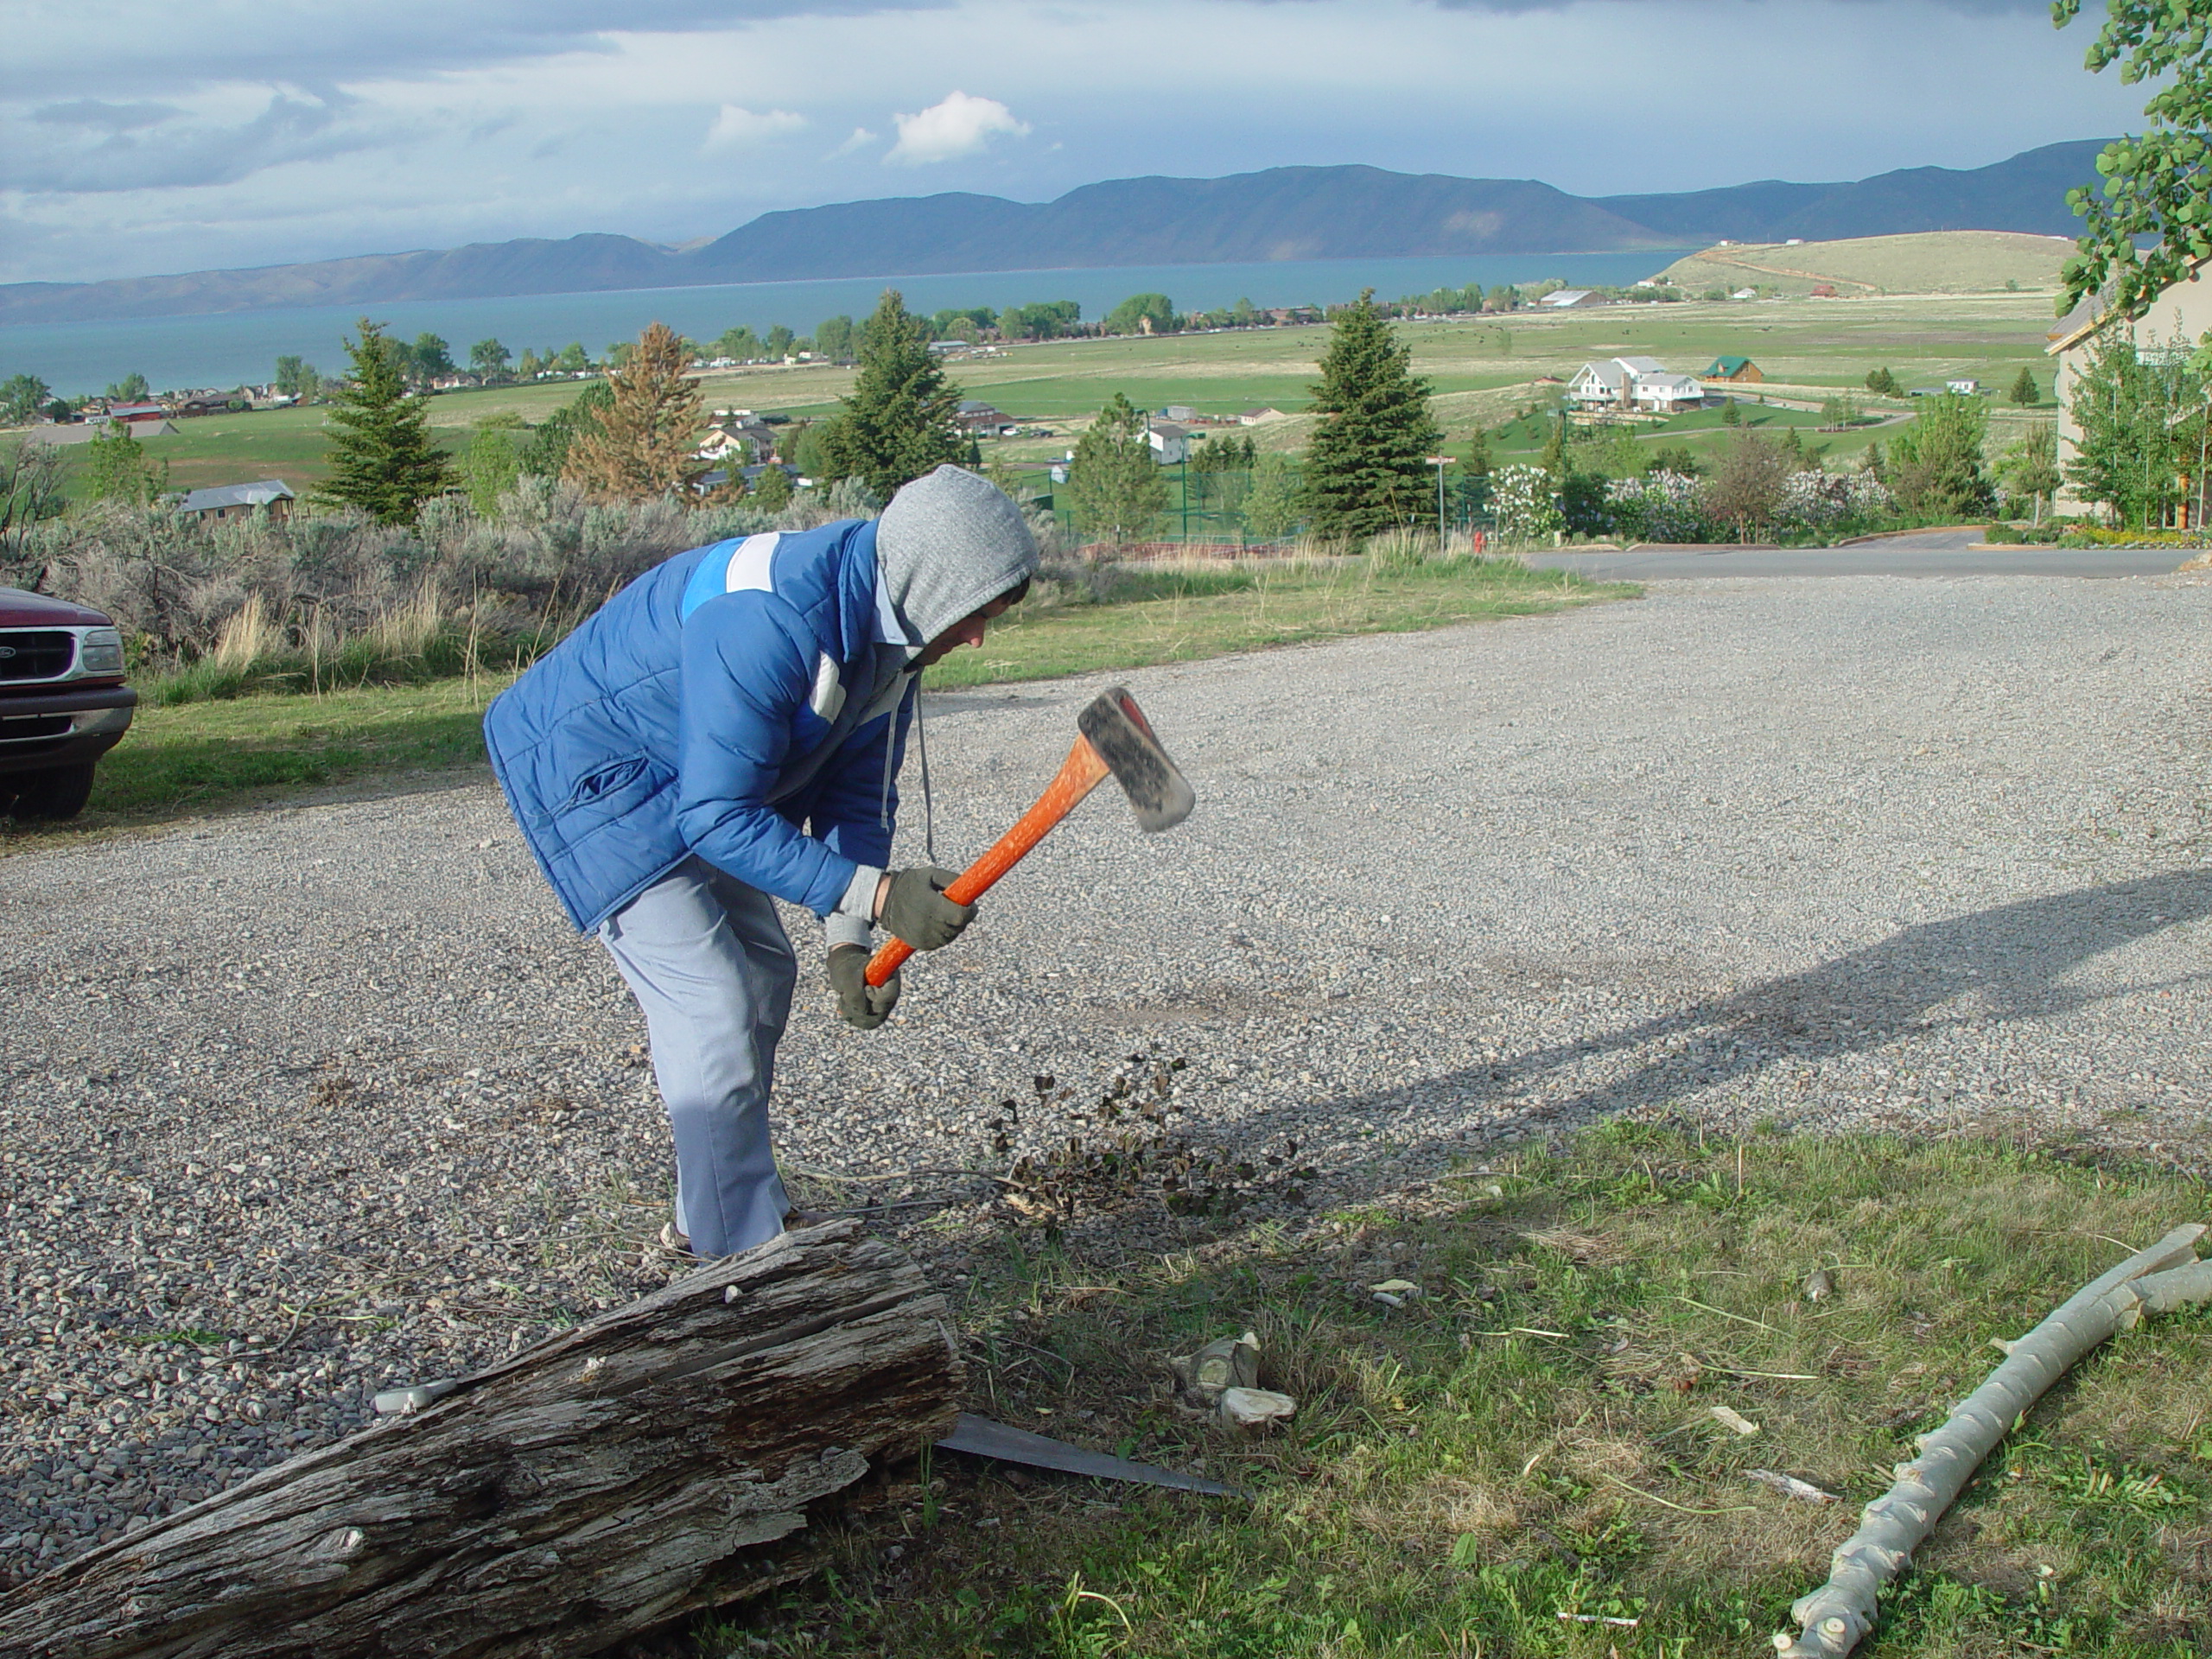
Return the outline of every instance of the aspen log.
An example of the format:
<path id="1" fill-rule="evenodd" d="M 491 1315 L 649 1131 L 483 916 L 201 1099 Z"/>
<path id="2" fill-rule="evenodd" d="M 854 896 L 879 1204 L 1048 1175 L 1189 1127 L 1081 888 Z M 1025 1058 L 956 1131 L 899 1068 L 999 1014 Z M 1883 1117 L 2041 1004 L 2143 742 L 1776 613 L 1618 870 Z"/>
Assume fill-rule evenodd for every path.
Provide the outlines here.
<path id="1" fill-rule="evenodd" d="M 1772 1645 L 1782 1659 L 1843 1659 L 1873 1628 L 1879 1593 L 1897 1578 L 1995 1446 L 2050 1387 L 2084 1356 L 2120 1330 L 2133 1328 L 2145 1312 L 2159 1313 L 2212 1298 L 2212 1261 L 2197 1261 L 2194 1247 L 2209 1229 L 2193 1224 L 2173 1230 L 2155 1245 L 2124 1261 L 2083 1288 L 2026 1335 L 2004 1346 L 2008 1357 L 1936 1431 L 1920 1439 L 1917 1456 L 1893 1469 L 1896 1484 L 1865 1507 L 1859 1529 L 1834 1552 L 1829 1580 L 1793 1604 L 1790 1615 L 1802 1626 L 1797 1637 L 1777 1631 Z"/>
<path id="2" fill-rule="evenodd" d="M 746 1255 L 726 1259 L 464 1381 L 436 1402 L 267 1470 L 226 1492 L 66 1563 L 0 1598 L 0 1655 L 60 1659 L 556 1659 L 594 1652 L 690 1611 L 759 1592 L 809 1572 L 808 1515 L 882 1458 L 904 1458 L 951 1430 L 963 1377 L 944 1306 L 907 1257 L 842 1220 L 796 1231 Z"/>

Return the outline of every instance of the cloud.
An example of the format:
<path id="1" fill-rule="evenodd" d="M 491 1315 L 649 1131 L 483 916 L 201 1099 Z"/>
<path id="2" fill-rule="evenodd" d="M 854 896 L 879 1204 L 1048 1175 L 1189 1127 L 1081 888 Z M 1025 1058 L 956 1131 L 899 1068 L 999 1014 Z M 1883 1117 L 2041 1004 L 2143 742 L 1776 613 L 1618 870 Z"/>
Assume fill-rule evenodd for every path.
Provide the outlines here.
<path id="1" fill-rule="evenodd" d="M 46 105 L 32 111 L 30 118 L 43 124 L 101 128 L 117 133 L 156 124 L 182 112 L 175 105 L 149 103 L 118 105 L 86 98 L 69 103 Z"/>
<path id="2" fill-rule="evenodd" d="M 388 142 L 390 134 L 362 129 L 342 129 L 333 104 L 277 93 L 256 116 L 234 124 L 157 118 L 154 124 L 133 120 L 131 126 L 162 124 L 162 131 L 134 133 L 111 124 L 105 135 L 91 140 L 61 134 L 48 138 L 26 126 L 0 141 L 0 188 L 39 192 L 93 194 L 232 184 L 283 163 L 321 160 Z M 92 129 L 94 122 L 79 119 L 75 130 Z"/>
<path id="3" fill-rule="evenodd" d="M 709 129 L 703 147 L 709 150 L 752 145 L 798 130 L 808 124 L 804 118 L 789 111 L 775 111 L 756 113 L 734 105 L 723 104 Z"/>
<path id="4" fill-rule="evenodd" d="M 878 139 L 878 135 L 864 126 L 857 126 L 850 136 L 826 156 L 825 160 L 838 159 L 874 143 Z"/>
<path id="5" fill-rule="evenodd" d="M 995 135 L 1027 136 L 1032 128 L 1014 116 L 1007 105 L 995 99 L 975 97 L 956 90 L 938 104 L 915 114 L 894 114 L 899 137 L 885 158 L 887 163 L 924 165 L 954 160 L 982 150 Z"/>

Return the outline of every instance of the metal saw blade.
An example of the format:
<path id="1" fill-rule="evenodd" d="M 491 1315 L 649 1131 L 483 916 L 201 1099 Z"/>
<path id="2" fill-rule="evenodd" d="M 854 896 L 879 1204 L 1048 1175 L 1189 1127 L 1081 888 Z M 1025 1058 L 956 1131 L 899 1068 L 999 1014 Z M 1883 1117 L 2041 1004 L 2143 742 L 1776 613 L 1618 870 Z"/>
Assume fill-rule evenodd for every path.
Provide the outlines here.
<path id="1" fill-rule="evenodd" d="M 1223 1484 L 1085 1449 L 1035 1433 L 1007 1426 L 972 1414 L 960 1414 L 953 1433 L 935 1443 L 943 1448 L 1092 1478 L 1143 1484 L 1214 1496 L 1244 1497 L 1243 1492 Z"/>

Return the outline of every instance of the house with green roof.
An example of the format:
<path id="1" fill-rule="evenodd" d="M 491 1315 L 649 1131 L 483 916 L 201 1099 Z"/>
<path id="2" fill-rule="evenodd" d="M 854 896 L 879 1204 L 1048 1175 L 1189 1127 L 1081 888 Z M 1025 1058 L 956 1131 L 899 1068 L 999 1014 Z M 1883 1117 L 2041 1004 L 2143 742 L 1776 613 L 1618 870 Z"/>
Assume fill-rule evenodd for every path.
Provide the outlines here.
<path id="1" fill-rule="evenodd" d="M 1751 359 L 1742 356 L 1723 356 L 1716 359 L 1700 378 L 1707 381 L 1719 380 L 1743 383 L 1759 383 L 1764 380 L 1764 374 Z"/>

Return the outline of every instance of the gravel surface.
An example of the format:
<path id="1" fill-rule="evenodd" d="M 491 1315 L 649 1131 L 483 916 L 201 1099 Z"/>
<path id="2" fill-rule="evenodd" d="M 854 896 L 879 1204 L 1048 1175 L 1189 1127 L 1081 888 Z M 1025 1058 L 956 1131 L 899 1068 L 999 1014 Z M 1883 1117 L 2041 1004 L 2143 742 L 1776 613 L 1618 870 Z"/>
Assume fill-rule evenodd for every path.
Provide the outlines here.
<path id="1" fill-rule="evenodd" d="M 1196 1149 L 1198 1189 L 1241 1186 L 1287 1212 L 1389 1190 L 1486 1147 L 1613 1114 L 1820 1129 L 1986 1126 L 2200 1163 L 2204 1140 L 2205 762 L 2212 586 L 2193 580 L 1846 580 L 1666 584 L 1643 601 L 1445 632 L 1369 639 L 1128 677 L 1202 803 L 1183 829 L 1150 841 L 1102 793 L 1000 888 L 960 946 L 911 964 L 898 1018 L 868 1035 L 836 1024 L 825 991 L 802 995 L 781 1062 L 782 1139 L 805 1201 L 909 1203 L 887 1214 L 946 1279 L 1007 1215 L 972 1173 L 1139 1130 L 1090 1114 L 1122 1077 Z M 669 1154 L 635 1013 L 604 954 L 569 931 L 487 782 L 254 813 L 0 861 L 0 1575 L 23 1575 L 362 1423 L 373 1389 L 468 1370 L 668 1278 L 646 1243 L 666 1215 Z M 1012 822 L 1062 756 L 1093 679 L 932 700 L 939 852 L 957 863 Z M 1199 1224 L 1133 1204 L 1151 1243 Z"/>

